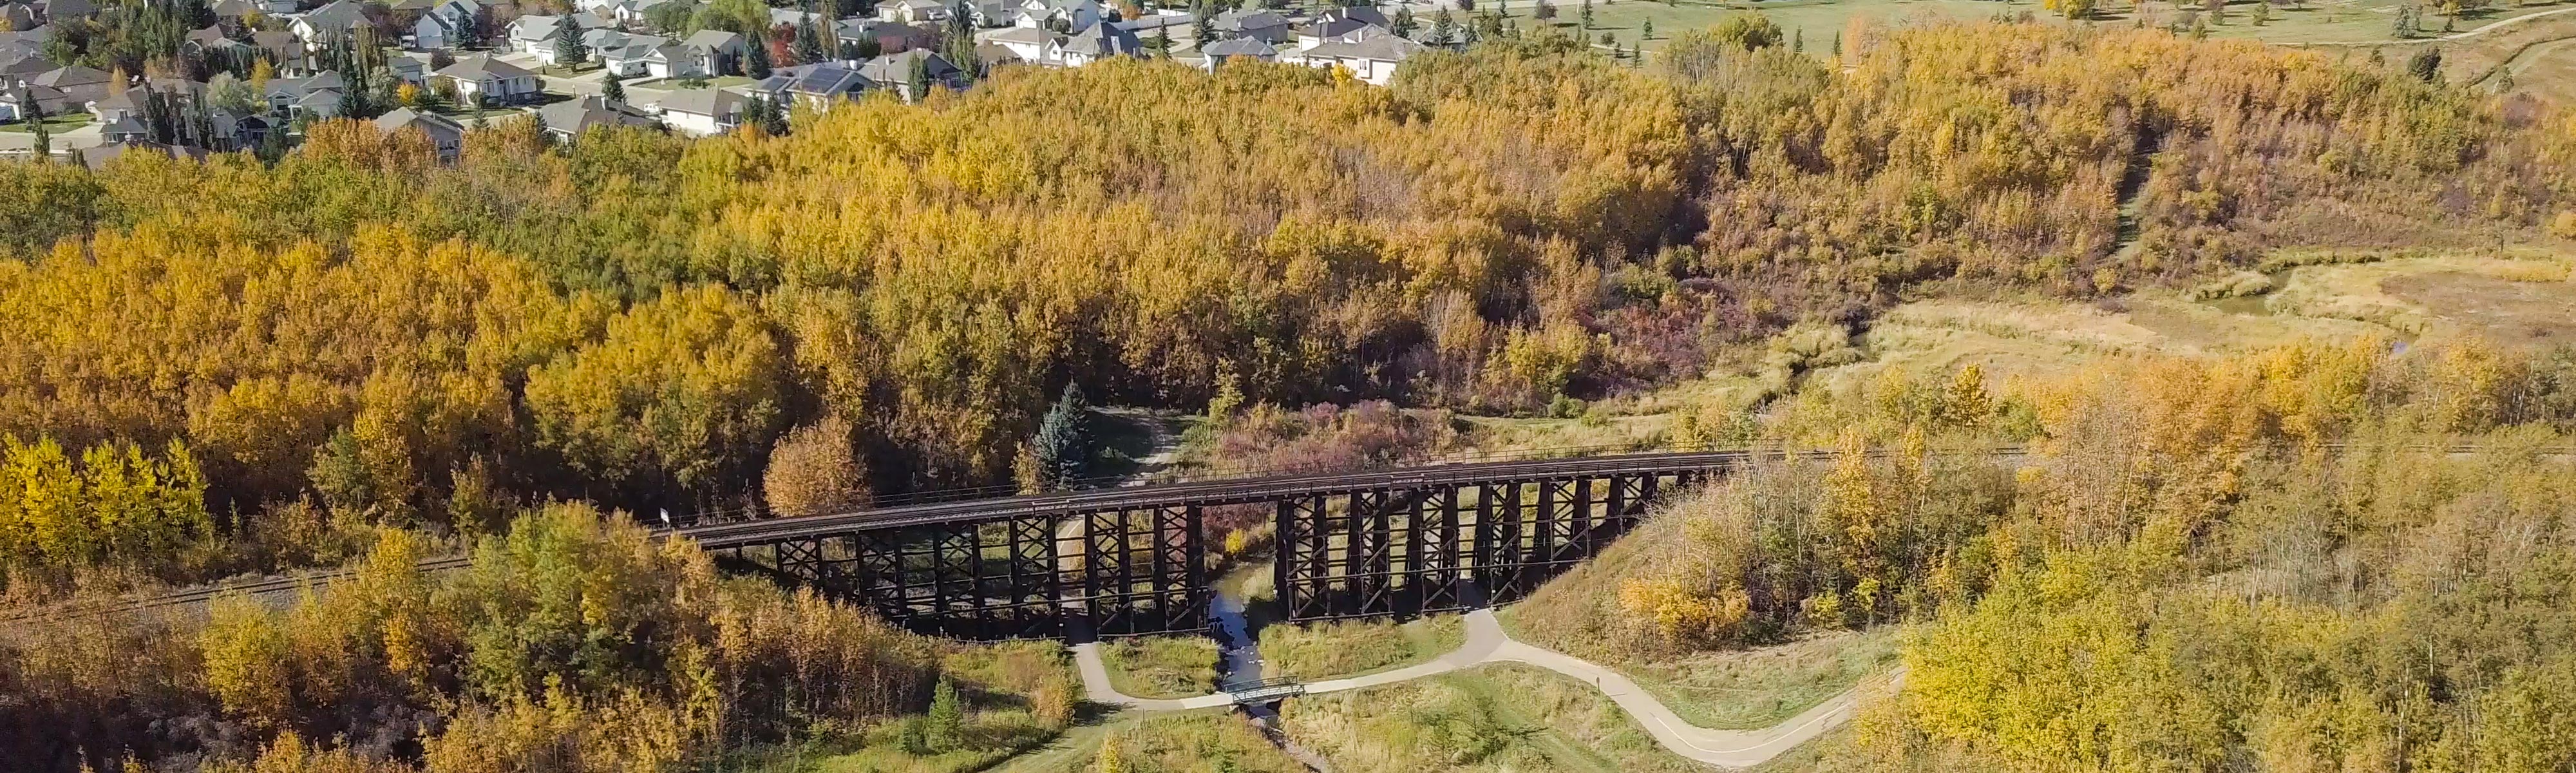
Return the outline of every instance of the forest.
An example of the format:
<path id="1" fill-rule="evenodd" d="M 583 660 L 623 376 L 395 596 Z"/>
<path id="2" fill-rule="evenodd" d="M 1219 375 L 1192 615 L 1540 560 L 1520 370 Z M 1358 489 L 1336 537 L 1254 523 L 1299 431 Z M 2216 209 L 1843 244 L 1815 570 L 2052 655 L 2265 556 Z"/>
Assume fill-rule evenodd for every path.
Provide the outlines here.
<path id="1" fill-rule="evenodd" d="M 280 611 L 224 603 L 203 624 L 145 619 L 60 624 L 0 649 L 0 757 L 58 767 L 284 771 L 660 769 L 730 746 L 922 715 L 943 694 L 940 645 L 886 629 L 852 608 L 715 577 L 702 554 L 644 539 L 631 514 L 727 517 L 808 513 L 908 491 L 1011 482 L 1055 400 L 1184 408 L 1251 406 L 1252 423 L 1346 428 L 1269 454 L 1304 464 L 1426 440 L 1438 427 L 1352 428 L 1397 406 L 1511 414 L 1688 379 L 1786 330 L 1853 330 L 1912 293 L 1986 287 L 2084 300 L 2242 267 L 2277 245 L 2399 246 L 2576 233 L 2576 122 L 2565 113 L 2311 52 L 2126 29 L 1959 23 L 1857 30 L 1829 61 L 1783 48 L 1777 28 L 1754 20 L 1681 35 L 1642 68 L 1542 35 L 1416 57 L 1383 89 L 1301 67 L 1116 62 L 1070 70 L 1012 71 L 914 106 L 873 99 L 714 139 L 604 129 L 558 145 L 527 121 L 496 121 L 444 167 L 423 137 L 325 121 L 287 158 L 121 159 L 100 172 L 62 164 L 0 164 L 0 570 L 11 603 L 355 560 L 367 570 Z M 1558 608 L 1572 649 L 1741 647 L 1823 627 L 1928 619 L 1903 705 L 1866 720 L 1885 753 L 2041 768 L 2218 769 L 2252 753 L 2286 768 L 2365 758 L 2420 768 L 2549 770 L 2550 751 L 2482 747 L 2510 722 L 2563 722 L 2567 655 L 2547 637 L 2564 581 L 2557 481 L 2511 461 L 2576 421 L 2576 369 L 2558 359 L 2472 346 L 2394 356 L 2387 346 L 2300 346 L 2236 361 L 2135 362 L 2062 383 L 1891 380 L 1856 402 L 1810 390 L 1782 398 L 1758 427 L 1737 416 L 1694 417 L 1669 439 L 1684 446 L 1762 438 L 1848 451 L 1841 465 L 1752 476 L 1709 493 L 1690 559 Z M 2037 449 L 2019 473 L 1959 460 L 1940 449 L 2001 439 Z M 2137 681 L 2112 689 L 2059 655 L 2093 642 Z M 1020 681 L 1035 727 L 1066 722 L 1064 686 Z M 410 558 L 470 548 L 471 572 L 421 577 Z M 2421 460 L 2411 447 L 2483 437 L 2470 458 Z M 2480 625 L 2424 625 L 2476 610 Z"/>
<path id="2" fill-rule="evenodd" d="M 167 580 L 352 557 L 380 524 L 468 535 L 499 526 L 510 508 L 554 498 L 684 514 L 762 512 L 772 448 L 794 427 L 852 467 L 868 493 L 1005 482 L 1047 403 L 1070 384 L 1096 402 L 1197 408 L 1227 384 L 1252 403 L 1395 402 L 1501 413 L 1694 375 L 1727 349 L 1799 322 L 1853 326 L 1914 288 L 1969 282 L 2088 297 L 2242 264 L 2267 245 L 2325 240 L 2388 244 L 2537 232 L 2576 205 L 2576 137 L 2563 114 L 2302 52 L 2160 34 L 1997 24 L 1868 29 L 1841 49 L 1849 69 L 1784 49 L 1765 21 L 1685 34 L 1649 68 L 1627 68 L 1541 35 L 1427 57 L 1384 90 L 1297 68 L 1243 66 L 1210 74 L 1150 63 L 1015 74 L 916 106 L 875 99 L 796 119 L 791 135 L 689 139 L 608 130 L 559 148 L 524 122 L 476 131 L 460 164 L 443 168 L 419 137 L 325 123 L 290 159 L 124 160 L 101 172 L 45 163 L 1 165 L 0 431 L 34 449 L 154 448 L 205 508 L 126 548 L 9 559 L 21 586 L 61 587 L 76 575 Z M 9 545 L 58 528 L 40 503 L 0 507 Z M 72 467 L 31 462 L 27 472 L 69 487 Z"/>
<path id="3" fill-rule="evenodd" d="M 2576 543 L 2567 458 L 2576 424 L 2576 347 L 2533 354 L 2473 344 L 2396 354 L 2384 339 L 2339 346 L 2304 344 L 2211 361 L 2152 358 L 2101 364 L 2062 378 L 2010 380 L 1991 393 L 1972 369 L 1951 380 L 1919 380 L 1894 370 L 1856 396 L 1799 395 L 1764 426 L 1772 442 L 1840 445 L 1831 464 L 1780 463 L 1725 482 L 1674 508 L 1599 561 L 1542 590 L 1521 608 L 1526 628 L 1566 650 L 1614 661 L 1785 641 L 1806 632 L 1906 623 L 1903 687 L 1859 719 L 1854 752 L 1828 761 L 1823 770 L 2193 770 L 2554 771 L 2576 762 L 2575 708 L 2566 691 L 2576 658 Z M 2030 456 L 2006 461 L 1976 450 L 2023 444 Z"/>

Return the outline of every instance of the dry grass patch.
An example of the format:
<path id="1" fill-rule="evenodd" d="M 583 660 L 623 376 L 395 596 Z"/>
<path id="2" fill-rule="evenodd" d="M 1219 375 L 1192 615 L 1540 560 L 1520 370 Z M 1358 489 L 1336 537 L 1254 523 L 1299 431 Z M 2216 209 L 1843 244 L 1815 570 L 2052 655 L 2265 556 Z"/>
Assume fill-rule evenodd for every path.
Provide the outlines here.
<path id="1" fill-rule="evenodd" d="M 1219 648 L 1216 642 L 1204 636 L 1150 636 L 1113 640 L 1102 645 L 1101 650 L 1113 688 L 1130 697 L 1162 699 L 1190 697 L 1212 693 L 1215 689 Z"/>
<path id="2" fill-rule="evenodd" d="M 1200 773 L 1231 770 L 1240 773 L 1304 773 L 1307 769 L 1275 748 L 1248 721 L 1221 710 L 1124 716 L 1101 725 L 1076 729 L 1054 745 L 988 768 L 996 773 L 1089 773 L 1103 769 L 1102 746 L 1116 737 L 1118 763 L 1129 773 Z"/>
<path id="3" fill-rule="evenodd" d="M 1497 664 L 1370 689 L 1295 698 L 1283 705 L 1284 727 L 1293 741 L 1324 756 L 1337 773 L 1387 773 L 1547 771 L 1654 773 L 1702 773 L 1709 768 L 1663 751 L 1637 723 L 1587 684 L 1554 673 L 1518 664 Z"/>
<path id="4" fill-rule="evenodd" d="M 1463 617 L 1453 614 L 1427 617 L 1401 623 L 1389 620 L 1349 620 L 1297 625 L 1281 624 L 1263 628 L 1258 646 L 1265 662 L 1264 677 L 1292 677 L 1306 681 L 1354 676 L 1425 662 L 1460 648 L 1464 644 Z"/>

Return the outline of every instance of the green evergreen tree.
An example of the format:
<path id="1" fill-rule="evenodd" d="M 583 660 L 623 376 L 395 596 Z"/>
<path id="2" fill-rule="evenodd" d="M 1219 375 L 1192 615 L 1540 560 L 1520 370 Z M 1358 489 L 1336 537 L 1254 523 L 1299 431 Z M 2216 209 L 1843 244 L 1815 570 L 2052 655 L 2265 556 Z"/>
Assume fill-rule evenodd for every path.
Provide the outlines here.
<path id="1" fill-rule="evenodd" d="M 1409 6 L 1401 7 L 1391 21 L 1391 31 L 1400 36 L 1410 38 L 1418 28 L 1418 24 Z"/>
<path id="2" fill-rule="evenodd" d="M 936 684 L 928 714 L 926 732 L 928 745 L 933 751 L 944 752 L 958 748 L 962 742 L 964 716 L 962 702 L 958 691 L 949 679 L 943 676 Z"/>
<path id="3" fill-rule="evenodd" d="M 767 46 L 757 36 L 747 36 L 748 44 L 743 66 L 745 75 L 754 79 L 767 79 L 773 72 Z"/>
<path id="4" fill-rule="evenodd" d="M 555 45 L 557 65 L 570 68 L 589 60 L 589 52 L 582 40 L 582 31 L 571 13 L 559 17 Z"/>
<path id="5" fill-rule="evenodd" d="M 1434 45 L 1445 46 L 1454 44 L 1457 33 L 1455 21 L 1448 8 L 1441 8 L 1435 14 L 1428 42 Z"/>
<path id="6" fill-rule="evenodd" d="M 601 94 L 604 100 L 616 104 L 624 104 L 627 97 L 622 85 L 622 79 L 614 72 L 608 72 L 603 76 Z"/>
<path id="7" fill-rule="evenodd" d="M 1066 488 L 1083 479 L 1087 472 L 1092 450 L 1088 424 L 1089 409 L 1076 385 L 1068 384 L 1056 402 L 1042 419 L 1034 444 L 1046 482 L 1054 489 Z"/>
<path id="8" fill-rule="evenodd" d="M 46 163 L 51 157 L 50 129 L 46 122 L 47 117 L 40 103 L 30 96 L 25 105 L 26 112 L 24 117 L 33 136 L 31 146 L 33 160 L 38 163 Z"/>

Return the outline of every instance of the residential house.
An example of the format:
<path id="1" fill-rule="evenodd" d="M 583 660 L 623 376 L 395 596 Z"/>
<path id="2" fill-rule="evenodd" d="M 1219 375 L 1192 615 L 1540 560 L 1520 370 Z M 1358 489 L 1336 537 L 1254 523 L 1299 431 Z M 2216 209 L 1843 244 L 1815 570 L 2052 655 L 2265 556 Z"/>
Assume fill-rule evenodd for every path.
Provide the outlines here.
<path id="1" fill-rule="evenodd" d="M 130 114 L 121 114 L 115 120 L 102 121 L 100 131 L 101 140 L 108 144 L 119 144 L 146 141 L 150 140 L 151 132 L 139 116 Z"/>
<path id="2" fill-rule="evenodd" d="M 585 34 L 585 43 L 607 70 L 621 77 L 638 77 L 645 73 L 644 59 L 655 49 L 671 43 L 670 39 L 659 36 L 632 34 L 610 29 L 592 30 Z"/>
<path id="3" fill-rule="evenodd" d="M 627 25 L 640 26 L 646 24 L 648 12 L 658 6 L 671 2 L 685 2 L 685 0 L 580 0 L 579 9 Z"/>
<path id="4" fill-rule="evenodd" d="M 408 130 L 416 130 L 422 133 L 431 143 L 439 160 L 443 163 L 452 163 L 460 154 L 466 128 L 453 120 L 436 114 L 418 111 L 408 108 L 397 108 L 376 119 L 373 123 L 380 132 L 389 135 Z"/>
<path id="5" fill-rule="evenodd" d="M 1424 45 L 1370 24 L 1352 32 L 1344 39 L 1330 40 L 1281 56 L 1279 61 L 1315 67 L 1344 67 L 1359 79 L 1380 86 L 1389 83 L 1395 70 L 1403 61 L 1425 49 Z"/>
<path id="6" fill-rule="evenodd" d="M 669 91 L 651 107 L 659 116 L 664 125 L 682 134 L 695 137 L 726 133 L 738 127 L 749 99 L 737 92 L 715 88 L 700 88 Z"/>
<path id="7" fill-rule="evenodd" d="M 136 139 L 128 139 L 79 150 L 77 156 L 82 164 L 91 170 L 102 170 L 111 162 L 128 154 L 151 154 L 173 159 L 181 159 L 202 162 L 210 154 L 204 148 L 162 144 Z"/>
<path id="8" fill-rule="evenodd" d="M 266 10 L 261 4 L 252 0 L 217 0 L 209 5 L 210 12 L 220 20 L 227 23 L 240 24 L 242 20 L 254 14 L 265 14 Z"/>
<path id="9" fill-rule="evenodd" d="M 432 85 L 430 80 L 437 69 L 436 60 L 438 55 L 426 52 L 402 52 L 388 55 L 386 63 L 387 70 L 401 82 L 426 88 Z"/>
<path id="10" fill-rule="evenodd" d="M 533 54 L 541 62 L 548 65 L 569 64 L 557 61 L 554 52 L 559 26 L 568 19 L 584 32 L 586 41 L 593 32 L 613 28 L 614 24 L 608 20 L 589 13 L 575 13 L 568 15 L 547 16 L 539 15 L 523 16 L 509 24 L 505 35 L 510 50 Z"/>
<path id="11" fill-rule="evenodd" d="M 1009 26 L 1012 22 L 1015 6 L 1012 0 L 963 0 L 970 21 L 980 27 L 996 27 Z"/>
<path id="12" fill-rule="evenodd" d="M 1247 38 L 1275 45 L 1294 41 L 1295 37 L 1289 19 L 1273 10 L 1232 9 L 1214 15 L 1211 19 L 1211 31 L 1221 38 Z"/>
<path id="13" fill-rule="evenodd" d="M 351 38 L 360 30 L 371 28 L 374 23 L 358 0 L 334 0 L 334 1 L 294 17 L 288 28 L 309 45 L 328 40 Z"/>
<path id="14" fill-rule="evenodd" d="M 1050 67 L 1063 65 L 1062 44 L 1058 36 L 1046 30 L 1033 27 L 1010 26 L 981 32 L 976 35 L 979 51 L 988 64 L 997 62 L 995 57 L 980 50 L 988 45 L 1006 50 L 1010 59 L 1020 62 Z"/>
<path id="15" fill-rule="evenodd" d="M 1277 60 L 1278 52 L 1274 45 L 1256 38 L 1243 37 L 1226 39 L 1200 45 L 1199 51 L 1202 56 L 1202 68 L 1211 71 L 1234 59 L 1247 59 L 1268 62 Z"/>
<path id="16" fill-rule="evenodd" d="M 1144 57 L 1146 52 L 1143 42 L 1134 34 L 1111 24 L 1094 24 L 1068 37 L 1063 45 L 1062 60 L 1065 66 L 1077 67 L 1119 56 Z"/>
<path id="17" fill-rule="evenodd" d="M 1345 7 L 1331 9 L 1316 16 L 1307 23 L 1294 29 L 1297 49 L 1306 49 L 1325 42 L 1355 42 L 1362 29 L 1373 26 L 1383 33 L 1394 25 L 1383 14 L 1371 7 Z"/>
<path id="18" fill-rule="evenodd" d="M 540 94 L 541 86 L 535 73 L 496 58 L 490 54 L 479 54 L 461 59 L 448 67 L 437 71 L 435 75 L 453 83 L 459 98 L 471 102 L 478 100 L 487 105 L 501 105 L 516 104 L 534 100 Z"/>
<path id="19" fill-rule="evenodd" d="M 952 9 L 939 0 L 884 0 L 875 5 L 877 18 L 882 21 L 909 24 L 926 24 L 944 21 L 950 18 Z"/>
<path id="20" fill-rule="evenodd" d="M 94 17 L 100 13 L 101 7 L 91 0 L 39 0 L 34 4 L 40 7 L 43 20 L 47 23 L 61 23 L 69 20 Z"/>
<path id="21" fill-rule="evenodd" d="M 643 63 L 646 76 L 657 78 L 693 78 L 708 77 L 718 74 L 708 66 L 705 56 L 700 50 L 674 41 L 655 48 L 644 56 Z"/>
<path id="22" fill-rule="evenodd" d="M 942 56 L 924 49 L 912 50 L 878 56 L 859 66 L 858 72 L 864 78 L 895 89 L 901 98 L 908 102 L 923 98 L 927 93 L 915 93 L 913 79 L 918 74 L 929 85 L 939 85 L 962 90 L 967 84 L 968 73 Z"/>
<path id="23" fill-rule="evenodd" d="M 397 0 L 390 7 L 398 14 L 411 17 L 412 47 L 417 50 L 442 50 L 454 48 L 473 39 L 476 26 L 481 22 L 482 8 L 479 0 Z"/>
<path id="24" fill-rule="evenodd" d="M 1017 0 L 1012 9 L 1012 25 L 1067 30 L 1081 30 L 1098 23 L 1103 17 L 1103 8 L 1097 0 Z"/>
<path id="25" fill-rule="evenodd" d="M 732 74 L 739 72 L 747 49 L 743 36 L 733 32 L 709 29 L 699 31 L 682 40 L 681 44 L 695 50 L 699 55 L 704 67 L 710 75 Z"/>
<path id="26" fill-rule="evenodd" d="M 0 24 L 6 24 L 6 29 L 11 31 L 32 29 L 44 24 L 40 10 L 31 4 L 23 3 L 0 4 Z"/>
<path id="27" fill-rule="evenodd" d="M 337 116 L 342 96 L 348 87 L 338 73 L 327 71 L 313 76 L 300 78 L 276 78 L 269 81 L 263 96 L 272 114 L 291 119 L 307 115 L 325 118 Z"/>
<path id="28" fill-rule="evenodd" d="M 1159 12 L 1141 16 L 1137 19 L 1116 21 L 1112 23 L 1142 39 L 1150 40 L 1160 36 L 1165 36 L 1182 41 L 1195 41 L 1197 16 L 1187 12 Z"/>
<path id="29" fill-rule="evenodd" d="M 67 96 L 61 90 L 31 83 L 19 78 L 0 87 L 0 121 L 22 121 L 36 109 L 49 116 L 58 115 L 78 109 L 77 105 L 69 104 Z"/>
<path id="30" fill-rule="evenodd" d="M 291 76 L 310 74 L 310 60 L 306 55 L 306 48 L 293 32 L 284 30 L 254 31 L 251 35 L 251 44 L 272 61 L 277 74 Z"/>
<path id="31" fill-rule="evenodd" d="M 878 85 L 853 68 L 838 62 L 825 62 L 777 69 L 770 77 L 753 84 L 753 95 L 775 105 L 789 106 L 799 101 L 817 109 L 824 109 L 841 100 L 856 98 L 867 89 Z"/>
<path id="32" fill-rule="evenodd" d="M 590 95 L 545 106 L 538 111 L 538 116 L 545 129 L 560 141 L 571 142 L 587 130 L 600 127 L 625 126 L 660 127 L 660 123 L 639 109 L 611 101 L 596 95 Z"/>
<path id="33" fill-rule="evenodd" d="M 67 104 L 84 106 L 107 96 L 110 89 L 111 74 L 96 69 L 75 65 L 53 68 L 25 79 L 29 83 L 61 91 Z"/>
<path id="34" fill-rule="evenodd" d="M 931 30 L 918 26 L 872 19 L 847 19 L 836 24 L 835 39 L 844 48 L 867 42 L 874 42 L 878 54 L 892 53 L 930 46 L 935 38 Z"/>

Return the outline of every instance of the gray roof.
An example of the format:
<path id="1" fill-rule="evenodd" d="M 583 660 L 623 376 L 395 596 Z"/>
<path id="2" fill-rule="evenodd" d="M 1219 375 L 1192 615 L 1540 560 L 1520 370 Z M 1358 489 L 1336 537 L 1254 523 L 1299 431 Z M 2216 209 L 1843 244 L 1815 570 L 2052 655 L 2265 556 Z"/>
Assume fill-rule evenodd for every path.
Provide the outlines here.
<path id="1" fill-rule="evenodd" d="M 576 135 L 588 129 L 601 126 L 659 126 L 657 122 L 633 108 L 623 105 L 611 105 L 598 96 L 586 96 L 546 106 L 537 112 L 546 129 L 569 135 Z"/>
<path id="2" fill-rule="evenodd" d="M 1211 26 L 1218 31 L 1229 32 L 1239 32 L 1246 29 L 1262 29 L 1289 25 L 1289 20 L 1282 15 L 1270 10 L 1254 10 L 1234 9 L 1218 13 L 1211 20 Z"/>
<path id="3" fill-rule="evenodd" d="M 975 36 L 982 41 L 1038 44 L 1048 42 L 1054 38 L 1053 33 L 1041 28 L 1013 25 L 979 33 Z"/>
<path id="4" fill-rule="evenodd" d="M 1121 55 L 1140 55 L 1143 49 L 1142 41 L 1132 32 L 1107 24 L 1094 24 L 1070 37 L 1064 46 L 1066 52 L 1087 55 L 1097 58 Z"/>
<path id="5" fill-rule="evenodd" d="M 738 113 L 742 108 L 746 99 L 742 95 L 722 89 L 710 88 L 673 90 L 668 92 L 654 104 L 662 111 L 714 116 Z"/>
<path id="6" fill-rule="evenodd" d="M 71 65 L 53 69 L 28 79 L 31 83 L 58 88 L 107 83 L 112 77 L 109 73 L 77 65 Z"/>
<path id="7" fill-rule="evenodd" d="M 361 6 L 353 0 L 336 0 L 302 15 L 297 20 L 319 31 L 328 32 L 347 32 L 370 23 Z"/>
<path id="8" fill-rule="evenodd" d="M 270 80 L 266 89 L 266 96 L 286 95 L 301 98 L 320 92 L 345 90 L 345 82 L 337 71 L 326 71 L 314 76 L 303 78 L 278 78 Z"/>
<path id="9" fill-rule="evenodd" d="M 766 92 L 775 93 L 783 91 L 811 95 L 839 95 L 853 93 L 872 87 L 876 83 L 855 70 L 836 63 L 820 63 L 784 68 L 774 71 L 772 76 L 760 82 L 758 88 Z"/>
<path id="10" fill-rule="evenodd" d="M 1136 19 L 1116 22 L 1117 26 L 1130 31 L 1145 32 L 1174 27 L 1189 28 L 1196 24 L 1197 16 L 1187 13 L 1176 14 L 1154 14 L 1142 16 Z"/>
<path id="11" fill-rule="evenodd" d="M 948 79 L 962 70 L 941 56 L 923 49 L 912 50 L 879 56 L 861 65 L 859 72 L 862 76 L 880 83 L 901 83 L 910 81 L 914 59 L 926 61 L 925 69 L 929 78 L 935 81 Z"/>
<path id="12" fill-rule="evenodd" d="M 1363 31 L 1355 42 L 1323 42 L 1302 52 L 1303 56 L 1314 58 L 1344 58 L 1394 62 L 1399 62 L 1425 49 L 1423 45 L 1398 35 L 1380 30 L 1373 32 Z"/>
<path id="13" fill-rule="evenodd" d="M 743 44 L 743 37 L 736 33 L 728 31 L 710 29 L 697 31 L 681 41 L 685 45 L 711 51 L 730 46 L 739 46 Z"/>
<path id="14" fill-rule="evenodd" d="M 436 75 L 468 81 L 476 81 L 532 77 L 534 73 L 487 54 L 479 54 L 459 59 L 448 67 L 438 71 Z"/>
<path id="15" fill-rule="evenodd" d="M 441 133 L 460 135 L 464 133 L 464 127 L 453 120 L 437 114 L 417 111 L 406 107 L 389 111 L 372 122 L 379 131 L 390 134 L 409 127 L 417 126 L 425 132 L 435 135 Z"/>
<path id="16" fill-rule="evenodd" d="M 1278 51 L 1274 46 L 1254 38 L 1233 38 L 1203 45 L 1199 49 L 1202 55 L 1214 57 L 1248 56 L 1262 58 L 1276 57 Z"/>

